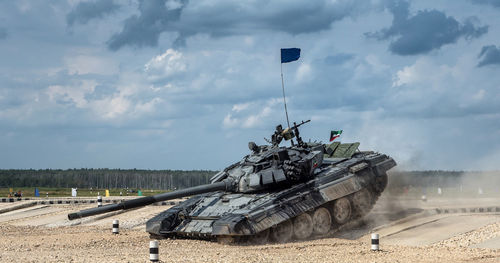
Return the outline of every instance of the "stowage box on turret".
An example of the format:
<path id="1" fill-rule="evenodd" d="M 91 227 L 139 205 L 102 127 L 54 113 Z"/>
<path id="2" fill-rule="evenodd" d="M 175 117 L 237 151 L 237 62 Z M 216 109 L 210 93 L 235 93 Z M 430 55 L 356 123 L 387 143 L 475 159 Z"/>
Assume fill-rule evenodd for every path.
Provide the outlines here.
<path id="1" fill-rule="evenodd" d="M 122 209 L 128 209 L 163 201 L 187 196 L 191 198 L 159 214 L 147 222 L 146 229 L 153 237 L 181 237 L 224 240 L 249 240 L 260 243 L 269 241 L 284 242 L 294 239 L 305 239 L 315 236 L 323 236 L 331 230 L 368 213 L 387 184 L 387 171 L 396 165 L 395 161 L 387 155 L 369 151 L 358 151 L 359 143 L 344 143 L 334 142 L 330 144 L 303 142 L 297 129 L 306 121 L 283 130 L 280 124 L 275 130 L 269 145 L 259 146 L 252 142 L 248 143 L 251 153 L 238 162 L 228 167 L 211 178 L 211 184 L 193 187 L 181 190 L 80 211 L 67 215 L 70 220 Z M 292 146 L 284 147 L 279 145 L 283 139 L 291 142 Z"/>

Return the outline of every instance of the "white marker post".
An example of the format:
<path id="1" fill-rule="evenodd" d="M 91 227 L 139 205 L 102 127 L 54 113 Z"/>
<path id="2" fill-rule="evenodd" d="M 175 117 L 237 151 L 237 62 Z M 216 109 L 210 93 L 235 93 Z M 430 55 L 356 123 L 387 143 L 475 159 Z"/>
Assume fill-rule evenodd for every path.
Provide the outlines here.
<path id="1" fill-rule="evenodd" d="M 149 249 L 150 253 L 150 261 L 153 262 L 158 262 L 159 260 L 159 248 L 158 241 L 156 240 L 152 241 L 150 241 Z"/>
<path id="2" fill-rule="evenodd" d="M 113 220 L 112 231 L 113 234 L 119 234 L 119 220 Z"/>
<path id="3" fill-rule="evenodd" d="M 99 196 L 97 196 L 97 201 L 98 207 L 101 207 L 102 205 L 102 198 L 99 194 Z"/>
<path id="4" fill-rule="evenodd" d="M 379 234 L 377 233 L 372 233 L 371 236 L 371 250 L 374 251 L 378 251 L 379 249 Z"/>

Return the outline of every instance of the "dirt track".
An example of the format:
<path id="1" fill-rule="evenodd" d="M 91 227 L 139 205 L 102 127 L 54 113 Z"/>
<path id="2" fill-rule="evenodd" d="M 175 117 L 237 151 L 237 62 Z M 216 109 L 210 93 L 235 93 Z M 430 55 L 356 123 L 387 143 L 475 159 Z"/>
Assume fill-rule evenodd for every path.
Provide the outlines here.
<path id="1" fill-rule="evenodd" d="M 270 244 L 257 246 L 247 245 L 224 245 L 213 242 L 193 240 L 160 240 L 160 259 L 166 262 L 458 262 L 462 261 L 477 262 L 500 262 L 500 251 L 498 239 L 500 239 L 500 213 L 466 214 L 439 214 L 418 213 L 402 217 L 396 220 L 382 221 L 378 219 L 384 210 L 382 201 L 375 210 L 367 218 L 365 223 L 335 234 L 328 238 L 284 244 Z M 149 236 L 144 230 L 144 222 L 154 214 L 168 207 L 148 207 L 104 218 L 93 218 L 82 220 L 72 227 L 65 217 L 67 213 L 87 206 L 53 206 L 44 207 L 39 206 L 0 214 L 1 249 L 0 262 L 148 262 L 148 252 Z M 381 251 L 375 252 L 370 251 L 369 232 L 374 229 L 381 234 Z M 113 219 L 120 219 L 121 232 L 118 236 L 111 234 L 111 223 Z M 370 220 L 383 222 L 375 226 Z M 493 200 L 487 204 L 498 204 L 498 200 Z M 478 204 L 475 199 L 470 205 Z M 428 208 L 434 205 L 427 203 Z"/>

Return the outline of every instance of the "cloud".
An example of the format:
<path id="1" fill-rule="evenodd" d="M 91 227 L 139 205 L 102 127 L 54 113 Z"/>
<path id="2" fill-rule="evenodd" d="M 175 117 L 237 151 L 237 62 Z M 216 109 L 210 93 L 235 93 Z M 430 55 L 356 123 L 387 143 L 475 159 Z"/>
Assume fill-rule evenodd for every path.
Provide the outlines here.
<path id="1" fill-rule="evenodd" d="M 494 101 L 499 99 L 496 81 L 487 82 L 483 80 L 488 78 L 488 73 L 477 69 L 474 64 L 475 56 L 462 56 L 456 65 L 449 65 L 424 57 L 418 59 L 413 65 L 404 67 L 393 76 L 393 87 L 389 97 L 385 102 L 387 109 L 391 109 L 391 115 L 409 118 L 427 118 L 431 119 L 494 115 L 500 112 L 500 106 Z"/>
<path id="2" fill-rule="evenodd" d="M 113 0 L 100 0 L 93 2 L 80 2 L 71 12 L 67 14 L 66 19 L 67 24 L 70 26 L 74 25 L 75 23 L 86 24 L 93 19 L 97 19 L 102 18 L 106 15 L 115 12 L 120 6 L 114 3 Z"/>
<path id="3" fill-rule="evenodd" d="M 379 40 L 384 40 L 391 39 L 389 50 L 393 53 L 399 55 L 411 55 L 424 54 L 436 49 L 440 49 L 443 45 L 455 43 L 459 38 L 463 37 L 467 39 L 477 38 L 488 32 L 488 26 L 484 26 L 480 27 L 473 24 L 473 19 L 468 19 L 463 23 L 461 23 L 451 16 L 447 16 L 443 12 L 435 10 L 427 10 L 419 11 L 414 15 L 410 17 L 409 8 L 409 3 L 405 1 L 394 1 L 390 3 L 388 8 L 393 15 L 392 25 L 389 27 L 376 32 L 365 33 L 365 36 Z"/>
<path id="4" fill-rule="evenodd" d="M 300 64 L 300 65 L 298 68 L 295 76 L 297 81 L 300 83 L 312 80 L 313 78 L 313 74 L 311 65 L 306 63 L 302 63 L 304 64 Z"/>
<path id="5" fill-rule="evenodd" d="M 250 106 L 250 103 L 240 103 L 242 104 L 237 104 L 233 105 L 232 110 L 232 111 L 237 112 L 239 112 L 246 109 Z"/>
<path id="6" fill-rule="evenodd" d="M 233 105 L 231 112 L 226 114 L 223 120 L 222 127 L 226 129 L 238 128 L 241 129 L 250 129 L 260 127 L 266 127 L 266 125 L 272 123 L 272 117 L 280 110 L 279 108 L 281 100 L 277 98 L 273 98 L 265 101 L 258 101 L 240 104 Z"/>
<path id="7" fill-rule="evenodd" d="M 41 90 L 34 90 L 34 99 L 36 103 L 28 101 L 28 109 L 19 109 L 24 111 L 28 110 L 28 114 L 38 115 L 44 112 L 70 123 L 75 119 L 89 123 L 103 123 L 112 124 L 131 123 L 136 122 L 143 117 L 154 116 L 158 107 L 163 107 L 164 99 L 159 97 L 157 93 L 150 88 L 148 84 L 142 84 L 146 81 L 145 76 L 136 73 L 130 72 L 116 80 L 114 76 L 101 76 L 94 74 L 83 75 L 73 74 L 68 76 L 66 72 L 61 74 L 70 80 L 64 80 L 59 77 L 55 77 L 51 82 L 59 84 L 53 84 Z M 163 108 L 162 114 L 168 114 L 167 110 Z M 161 115 L 154 118 L 163 119 Z"/>
<path id="8" fill-rule="evenodd" d="M 0 27 L 0 40 L 2 39 L 6 39 L 8 35 L 7 32 L 8 31 L 4 28 Z"/>
<path id="9" fill-rule="evenodd" d="M 167 49 L 164 53 L 153 58 L 145 65 L 144 70 L 153 80 L 165 77 L 169 77 L 177 73 L 184 72 L 186 71 L 187 66 L 182 53 L 172 49 Z"/>
<path id="10" fill-rule="evenodd" d="M 72 31 L 65 18 L 82 0 L 52 2 L 48 5 L 32 1 L 21 12 L 16 1 L 0 1 L 1 27 L 8 30 L 7 42 L 0 40 L 3 45 L 0 64 L 0 147 L 4 149 L 0 164 L 3 168 L 132 167 L 151 169 L 221 169 L 248 153 L 247 140 L 263 145 L 278 123 L 286 125 L 280 78 L 279 47 L 294 46 L 302 48 L 303 56 L 297 61 L 283 66 L 289 116 L 291 121 L 314 120 L 301 131 L 305 139 L 328 141 L 329 129 L 344 129 L 344 142 L 360 141 L 362 150 L 376 150 L 394 156 L 398 161 L 410 163 L 420 154 L 420 162 L 414 169 L 485 169 L 474 162 L 488 156 L 498 157 L 500 146 L 500 95 L 498 88 L 500 77 L 477 65 L 487 54 L 478 57 L 482 47 L 493 44 L 500 48 L 496 29 L 500 22 L 495 16 L 496 8 L 457 1 L 441 2 L 411 2 L 412 7 L 401 6 L 396 20 L 407 24 L 422 10 L 437 10 L 456 20 L 462 33 L 466 17 L 474 15 L 490 26 L 489 35 L 465 42 L 466 35 L 460 35 L 455 44 L 444 46 L 437 56 L 395 56 L 388 50 L 389 44 L 401 37 L 399 31 L 383 41 L 367 40 L 363 34 L 391 28 L 393 13 L 375 11 L 372 4 L 378 1 L 379 7 L 391 0 L 354 1 L 271 1 L 263 0 L 241 1 L 204 0 L 194 1 L 114 1 L 120 8 L 98 20 L 92 19 L 83 27 L 78 19 L 72 23 L 79 29 Z M 178 154 L 196 146 L 195 163 L 187 161 Z M 119 53 L 109 48 L 113 34 L 123 37 Z M 178 10 L 180 15 L 162 23 L 167 10 Z M 187 43 L 181 49 L 170 45 L 177 38 Z M 136 29 L 125 21 L 135 15 Z M 491 158 L 490 167 L 497 169 L 500 165 Z M 157 40 L 155 49 L 149 44 L 148 39 Z M 160 15 L 152 18 L 156 7 Z M 147 10 L 142 5 L 154 5 Z M 472 160 L 459 163 L 455 160 Z"/>
<path id="11" fill-rule="evenodd" d="M 332 23 L 368 10 L 375 4 L 360 0 L 354 1 L 341 0 L 337 1 L 315 1 L 305 4 L 301 1 L 293 1 L 281 2 L 258 0 L 250 3 L 237 1 L 232 2 L 222 1 L 200 1 L 174 0 L 157 0 L 153 1 L 139 1 L 139 15 L 134 15 L 126 19 L 122 31 L 112 36 L 108 42 L 108 47 L 112 50 L 117 50 L 125 46 L 140 47 L 153 47 L 158 45 L 160 33 L 166 32 L 176 36 L 175 44 L 180 45 L 184 44 L 187 37 L 201 33 L 216 37 L 235 35 L 243 35 L 261 31 L 272 31 L 289 33 L 294 35 L 321 31 L 329 29 Z"/>
<path id="12" fill-rule="evenodd" d="M 118 117 L 126 113 L 130 108 L 132 103 L 130 99 L 122 95 L 117 95 L 100 100 L 94 101 L 93 104 L 93 109 L 101 118 L 106 119 L 113 119 Z"/>
<path id="13" fill-rule="evenodd" d="M 68 70 L 70 74 L 93 74 L 110 75 L 118 73 L 119 69 L 117 64 L 112 60 L 97 56 L 93 55 L 74 55 L 70 56 L 66 56 L 64 59 L 65 65 Z"/>
<path id="14" fill-rule="evenodd" d="M 500 1 L 496 0 L 471 0 L 471 2 L 477 4 L 490 5 L 497 8 L 500 8 Z"/>
<path id="15" fill-rule="evenodd" d="M 56 103 L 70 103 L 75 105 L 75 107 L 80 108 L 87 106 L 88 102 L 86 98 L 85 98 L 87 94 L 93 93 L 96 85 L 95 81 L 83 81 L 77 85 L 72 86 L 68 86 L 54 85 L 48 87 L 46 93 L 49 96 L 50 100 Z"/>
<path id="16" fill-rule="evenodd" d="M 108 42 L 108 47 L 112 50 L 117 50 L 126 45 L 137 47 L 152 46 L 157 46 L 160 33 L 167 30 L 169 25 L 169 22 L 178 20 L 184 6 L 187 1 L 176 1 L 156 0 L 146 1 L 142 0 L 139 4 L 139 15 L 134 15 L 125 20 L 125 23 L 121 32 L 112 36 Z"/>
<path id="17" fill-rule="evenodd" d="M 488 65 L 500 65 L 500 48 L 498 48 L 494 45 L 489 45 L 487 46 L 483 46 L 479 55 L 477 57 L 482 60 L 476 66 L 481 67 Z"/>
<path id="18" fill-rule="evenodd" d="M 327 56 L 324 60 L 325 63 L 331 65 L 340 65 L 346 63 L 346 62 L 351 60 L 355 57 L 353 54 L 343 53 L 338 53 L 340 54 L 330 55 L 332 56 Z"/>

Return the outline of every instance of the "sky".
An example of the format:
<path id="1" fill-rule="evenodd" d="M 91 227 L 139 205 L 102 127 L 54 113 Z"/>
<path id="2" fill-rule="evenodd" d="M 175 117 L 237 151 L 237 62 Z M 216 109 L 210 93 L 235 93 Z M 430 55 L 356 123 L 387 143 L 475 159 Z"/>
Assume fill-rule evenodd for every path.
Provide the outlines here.
<path id="1" fill-rule="evenodd" d="M 500 2 L 495 0 L 402 1 L 392 0 L 244 1 L 188 0 L 15 1 L 0 0 L 0 169 L 92 168 L 183 169 L 222 169 L 249 153 L 247 145 L 250 140 L 264 145 L 278 124 L 286 125 L 281 87 L 280 48 L 301 47 L 300 60 L 282 65 L 290 121 L 312 120 L 301 129 L 302 138 L 327 143 L 331 130 L 342 130 L 341 142 L 361 142 L 360 149 L 381 152 L 392 156 L 402 170 L 499 170 L 500 163 Z"/>

